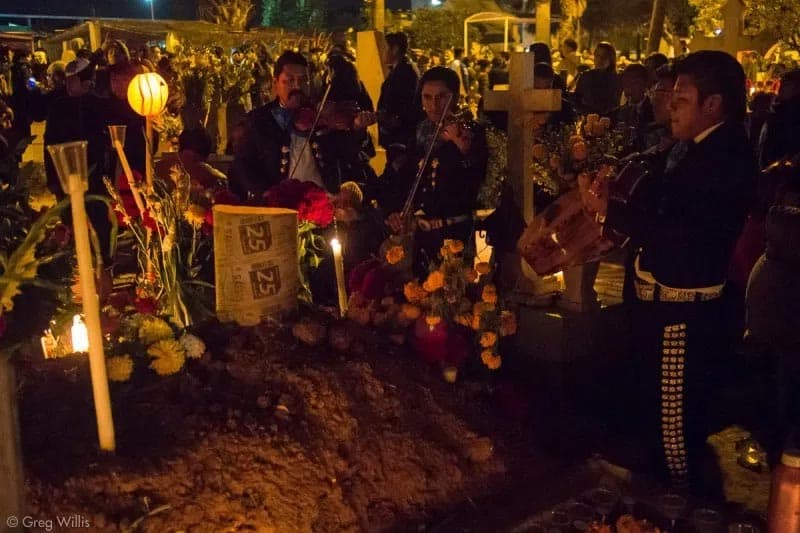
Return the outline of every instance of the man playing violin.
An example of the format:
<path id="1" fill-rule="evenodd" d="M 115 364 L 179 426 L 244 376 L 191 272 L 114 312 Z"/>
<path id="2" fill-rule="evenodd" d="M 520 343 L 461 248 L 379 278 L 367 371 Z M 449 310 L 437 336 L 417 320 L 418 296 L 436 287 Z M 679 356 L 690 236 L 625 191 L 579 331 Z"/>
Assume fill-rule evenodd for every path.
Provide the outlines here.
<path id="1" fill-rule="evenodd" d="M 274 100 L 250 112 L 242 126 L 241 139 L 235 144 L 233 165 L 230 173 L 229 182 L 231 190 L 244 201 L 251 201 L 261 197 L 266 190 L 285 179 L 292 178 L 304 181 L 311 181 L 333 194 L 338 193 L 341 176 L 337 172 L 337 165 L 326 161 L 326 155 L 337 151 L 325 148 L 329 140 L 325 129 L 317 128 L 315 132 L 308 131 L 316 112 L 316 106 L 310 106 L 308 98 L 310 86 L 307 60 L 299 53 L 286 51 L 276 60 L 273 86 Z M 346 129 L 362 130 L 375 121 L 373 113 L 357 111 L 348 124 L 331 124 L 332 129 Z"/>
<path id="2" fill-rule="evenodd" d="M 420 80 L 420 96 L 425 118 L 417 125 L 415 141 L 406 153 L 388 165 L 382 178 L 385 195 L 381 195 L 381 207 L 389 214 L 386 223 L 396 234 L 413 230 L 421 265 L 436 257 L 444 239 L 458 239 L 467 243 L 473 230 L 473 211 L 480 186 L 485 177 L 488 153 L 484 130 L 471 120 L 458 120 L 453 113 L 457 106 L 460 84 L 457 73 L 443 67 L 434 67 L 425 73 Z M 418 176 L 421 181 L 409 205 L 409 197 Z M 403 213 L 404 203 L 410 206 L 409 213 Z M 425 158 L 430 148 L 430 157 Z"/>

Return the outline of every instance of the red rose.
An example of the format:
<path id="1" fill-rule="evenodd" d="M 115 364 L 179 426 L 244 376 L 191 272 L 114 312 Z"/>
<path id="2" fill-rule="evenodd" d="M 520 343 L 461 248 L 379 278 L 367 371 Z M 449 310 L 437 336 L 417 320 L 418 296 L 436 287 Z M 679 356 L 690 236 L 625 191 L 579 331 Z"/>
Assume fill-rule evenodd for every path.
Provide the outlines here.
<path id="1" fill-rule="evenodd" d="M 264 195 L 265 205 L 269 207 L 280 207 L 297 210 L 299 220 L 311 222 L 320 227 L 326 227 L 333 221 L 334 208 L 328 197 L 327 193 L 320 187 L 309 181 L 304 182 L 294 179 L 289 179 L 282 182 L 266 191 Z"/>
<path id="2" fill-rule="evenodd" d="M 116 187 L 119 192 L 129 192 L 131 189 L 127 179 L 123 171 L 117 178 L 116 181 Z M 132 170 L 133 175 L 135 183 L 140 184 L 143 182 L 143 176 L 140 172 L 136 170 Z"/>
<path id="3" fill-rule="evenodd" d="M 134 302 L 134 306 L 138 313 L 142 314 L 151 315 L 155 314 L 157 308 L 157 304 L 156 300 L 150 297 L 145 298 L 137 298 Z"/>
<path id="4" fill-rule="evenodd" d="M 60 247 L 64 247 L 70 242 L 71 236 L 71 231 L 69 227 L 63 224 L 58 224 L 52 229 L 50 236 L 50 240 L 56 245 Z"/>

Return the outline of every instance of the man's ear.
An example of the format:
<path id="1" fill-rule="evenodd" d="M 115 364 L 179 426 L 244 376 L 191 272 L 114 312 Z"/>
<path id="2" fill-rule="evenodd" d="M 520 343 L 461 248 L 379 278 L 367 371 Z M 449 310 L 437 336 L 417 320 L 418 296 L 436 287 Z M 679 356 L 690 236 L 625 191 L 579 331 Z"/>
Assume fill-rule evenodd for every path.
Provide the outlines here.
<path id="1" fill-rule="evenodd" d="M 719 114 L 719 116 L 723 116 L 723 106 L 722 95 L 718 94 L 714 94 L 707 96 L 704 102 L 702 108 L 704 114 L 709 115 L 714 115 Z"/>

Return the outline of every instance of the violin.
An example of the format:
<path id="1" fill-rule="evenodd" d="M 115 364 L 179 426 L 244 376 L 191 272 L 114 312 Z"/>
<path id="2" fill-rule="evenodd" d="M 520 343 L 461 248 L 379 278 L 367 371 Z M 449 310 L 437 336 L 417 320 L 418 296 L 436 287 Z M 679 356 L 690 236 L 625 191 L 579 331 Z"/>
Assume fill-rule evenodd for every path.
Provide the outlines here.
<path id="1" fill-rule="evenodd" d="M 346 131 L 356 129 L 356 120 L 363 115 L 362 110 L 356 101 L 327 101 L 316 105 L 310 100 L 308 100 L 294 110 L 293 121 L 295 130 L 304 134 L 310 132 L 313 128 L 317 130 L 329 130 Z M 377 114 L 372 113 L 366 117 L 370 123 L 376 120 Z"/>

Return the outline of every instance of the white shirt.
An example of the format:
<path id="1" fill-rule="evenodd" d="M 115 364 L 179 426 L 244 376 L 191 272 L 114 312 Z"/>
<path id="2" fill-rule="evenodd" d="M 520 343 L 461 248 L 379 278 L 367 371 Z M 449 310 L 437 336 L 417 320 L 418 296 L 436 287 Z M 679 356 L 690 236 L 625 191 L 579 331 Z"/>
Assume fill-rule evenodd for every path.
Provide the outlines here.
<path id="1" fill-rule="evenodd" d="M 293 133 L 289 135 L 291 139 L 290 152 L 289 176 L 300 181 L 311 181 L 323 189 L 325 189 L 316 161 L 313 154 L 310 139 L 304 151 L 303 147 L 307 139 Z"/>

